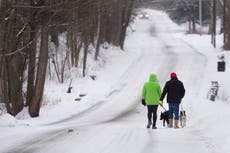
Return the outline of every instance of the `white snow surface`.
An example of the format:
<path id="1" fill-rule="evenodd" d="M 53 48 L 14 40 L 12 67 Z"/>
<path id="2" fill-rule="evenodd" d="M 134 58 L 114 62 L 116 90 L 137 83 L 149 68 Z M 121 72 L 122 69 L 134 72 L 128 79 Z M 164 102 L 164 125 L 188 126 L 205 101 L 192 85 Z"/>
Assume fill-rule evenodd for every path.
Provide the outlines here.
<path id="1" fill-rule="evenodd" d="M 124 51 L 111 46 L 107 49 L 102 49 L 98 63 L 91 61 L 87 65 L 92 65 L 91 70 L 88 74 L 96 75 L 96 80 L 93 80 L 88 76 L 84 78 L 80 78 L 72 72 L 73 80 L 72 84 L 73 88 L 71 93 L 66 93 L 68 86 L 68 80 L 63 84 L 49 81 L 46 83 L 43 104 L 39 118 L 30 118 L 26 109 L 15 118 L 7 114 L 0 116 L 0 140 L 1 142 L 0 153 L 112 153 L 166 153 L 170 152 L 175 153 L 229 153 L 230 135 L 230 125 L 229 121 L 230 111 L 230 96 L 229 66 L 230 56 L 229 52 L 221 50 L 222 36 L 217 36 L 217 49 L 210 44 L 210 35 L 190 35 L 186 34 L 185 28 L 177 25 L 171 21 L 165 13 L 159 11 L 144 9 L 150 16 L 148 20 L 136 19 L 132 26 L 136 32 L 129 31 L 126 39 Z M 157 130 L 146 129 L 147 119 L 147 112 L 146 108 L 140 104 L 142 87 L 144 82 L 148 81 L 150 73 L 155 73 L 158 77 L 162 89 L 172 71 L 177 72 L 179 80 L 183 81 L 186 91 L 186 95 L 183 100 L 182 105 L 187 114 L 187 127 L 178 129 L 170 129 L 162 126 L 162 122 L 159 118 L 159 113 L 164 110 L 159 106 L 158 111 Z M 211 85 L 211 81 L 218 81 L 220 86 L 219 93 L 215 102 L 211 101 L 207 98 L 207 93 Z M 224 53 L 226 62 L 226 72 L 217 72 L 217 56 Z M 84 94 L 80 101 L 75 100 L 80 94 Z M 167 104 L 165 101 L 164 105 L 167 109 Z"/>

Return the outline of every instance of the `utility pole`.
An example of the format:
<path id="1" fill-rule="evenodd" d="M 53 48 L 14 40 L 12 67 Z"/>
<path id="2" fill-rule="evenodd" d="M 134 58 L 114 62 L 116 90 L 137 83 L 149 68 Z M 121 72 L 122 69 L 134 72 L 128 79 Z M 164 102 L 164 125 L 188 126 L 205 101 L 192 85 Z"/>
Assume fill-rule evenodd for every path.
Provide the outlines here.
<path id="1" fill-rule="evenodd" d="M 223 0 L 223 10 L 224 8 L 223 17 L 223 36 L 224 46 L 226 43 L 226 30 L 227 32 L 226 27 L 226 0 Z"/>
<path id="2" fill-rule="evenodd" d="M 199 0 L 199 15 L 200 29 L 200 35 L 202 32 L 202 0 Z"/>
<path id="3" fill-rule="evenodd" d="M 212 43 L 215 49 L 216 47 L 216 0 L 213 0 L 213 2 L 212 6 L 213 4 L 212 9 L 213 7 L 212 12 Z"/>

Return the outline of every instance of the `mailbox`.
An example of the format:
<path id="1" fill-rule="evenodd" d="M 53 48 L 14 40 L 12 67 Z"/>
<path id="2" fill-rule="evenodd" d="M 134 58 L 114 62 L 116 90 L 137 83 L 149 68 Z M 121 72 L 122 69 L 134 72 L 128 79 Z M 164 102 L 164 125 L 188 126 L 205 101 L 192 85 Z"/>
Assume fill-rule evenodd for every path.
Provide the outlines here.
<path id="1" fill-rule="evenodd" d="M 225 61 L 218 61 L 217 64 L 217 71 L 220 72 L 224 72 L 225 70 L 225 65 L 226 65 Z"/>

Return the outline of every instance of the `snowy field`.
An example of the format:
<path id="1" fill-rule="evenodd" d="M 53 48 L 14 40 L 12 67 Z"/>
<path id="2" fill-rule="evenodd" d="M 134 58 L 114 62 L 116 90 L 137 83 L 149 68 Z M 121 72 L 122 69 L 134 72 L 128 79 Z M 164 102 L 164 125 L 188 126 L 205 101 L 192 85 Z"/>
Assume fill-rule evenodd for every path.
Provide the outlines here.
<path id="1" fill-rule="evenodd" d="M 230 111 L 230 84 L 229 77 L 230 73 L 229 69 L 230 53 L 222 50 L 222 36 L 217 36 L 217 48 L 215 49 L 210 43 L 210 35 L 187 35 L 184 27 L 174 24 L 165 13 L 152 10 L 144 10 L 150 15 L 149 19 L 136 19 L 132 26 L 135 32 L 129 31 L 126 39 L 124 51 L 111 46 L 107 49 L 102 49 L 99 61 L 97 63 L 89 59 L 88 63 L 88 76 L 80 79 L 78 73 L 72 72 L 73 84 L 72 93 L 66 93 L 69 81 L 64 84 L 48 81 L 45 88 L 44 100 L 39 118 L 30 118 L 27 114 L 25 110 L 15 118 L 7 114 L 0 116 L 0 140 L 1 142 L 0 153 L 85 153 L 146 153 L 150 152 L 161 153 L 175 152 L 180 153 L 229 153 L 230 135 L 230 125 L 229 121 Z M 148 80 L 150 74 L 155 72 L 162 87 L 169 78 L 169 73 L 174 71 L 178 74 L 178 78 L 183 81 L 186 91 L 186 95 L 182 103 L 183 109 L 185 109 L 187 114 L 187 127 L 176 130 L 164 127 L 158 117 L 157 125 L 158 129 L 154 130 L 150 129 L 146 129 L 147 119 L 146 115 L 147 111 L 140 103 L 141 99 L 140 97 L 143 84 Z M 206 98 L 211 85 L 211 81 L 218 81 L 219 85 L 219 91 L 215 103 Z M 226 65 L 226 72 L 217 72 L 217 63 L 219 55 L 225 55 Z M 89 75 L 96 75 L 96 79 L 92 80 Z M 158 114 L 164 110 L 159 107 Z M 82 98 L 78 102 L 76 98 Z M 167 109 L 167 103 L 163 104 Z M 80 97 L 81 93 L 85 96 Z"/>

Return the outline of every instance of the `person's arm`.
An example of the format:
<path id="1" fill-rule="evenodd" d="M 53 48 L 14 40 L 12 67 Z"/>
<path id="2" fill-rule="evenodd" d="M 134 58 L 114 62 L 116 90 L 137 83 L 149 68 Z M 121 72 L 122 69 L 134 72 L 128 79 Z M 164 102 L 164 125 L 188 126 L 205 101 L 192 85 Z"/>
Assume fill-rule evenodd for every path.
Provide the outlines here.
<path id="1" fill-rule="evenodd" d="M 158 89 L 158 93 L 159 97 L 163 94 L 162 93 L 160 85 L 159 85 Z"/>
<path id="2" fill-rule="evenodd" d="M 142 99 L 144 99 L 145 101 L 146 93 L 146 89 L 145 84 L 142 90 Z"/>
<path id="3" fill-rule="evenodd" d="M 159 98 L 162 94 L 161 88 L 159 83 L 158 90 L 158 92 Z M 163 105 L 163 101 L 161 99 L 159 102 L 160 105 Z"/>
<path id="4" fill-rule="evenodd" d="M 145 84 L 142 90 L 142 103 L 145 107 L 146 105 L 145 99 L 146 95 L 146 89 Z"/>
<path id="5" fill-rule="evenodd" d="M 185 89 L 183 83 L 181 81 L 181 98 L 183 98 L 185 94 Z"/>
<path id="6" fill-rule="evenodd" d="M 168 91 L 168 84 L 166 83 L 163 89 L 163 91 L 160 98 L 160 102 L 161 100 L 162 102 L 165 97 Z"/>

